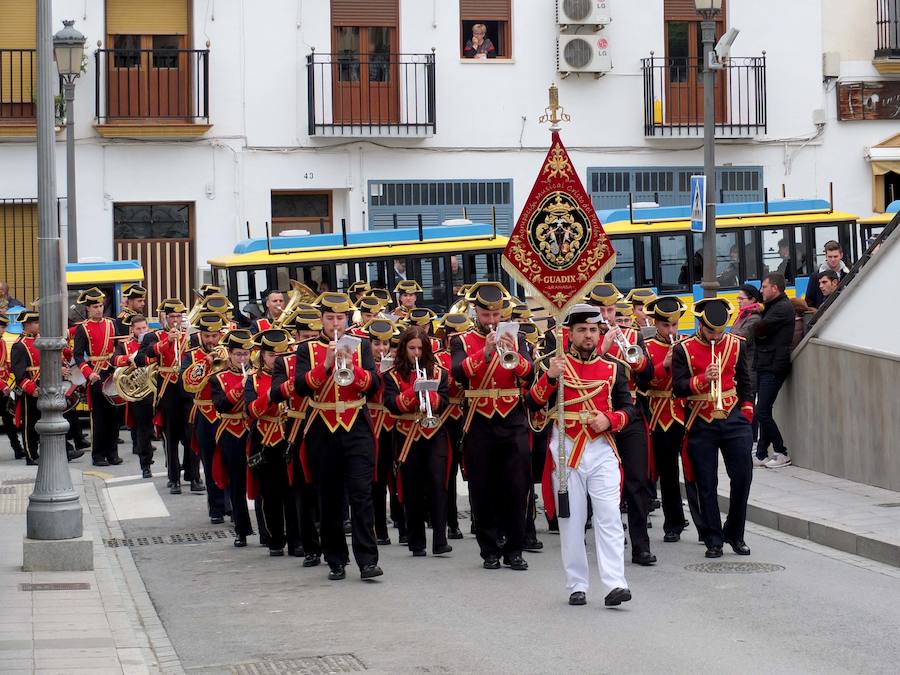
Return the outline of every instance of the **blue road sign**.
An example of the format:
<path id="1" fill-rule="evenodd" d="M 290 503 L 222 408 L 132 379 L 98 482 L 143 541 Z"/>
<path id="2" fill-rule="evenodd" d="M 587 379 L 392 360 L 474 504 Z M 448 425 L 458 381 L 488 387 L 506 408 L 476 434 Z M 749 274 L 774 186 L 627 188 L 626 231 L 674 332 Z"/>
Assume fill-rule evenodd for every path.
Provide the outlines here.
<path id="1" fill-rule="evenodd" d="M 702 233 L 706 231 L 706 177 L 702 175 L 691 176 L 691 232 Z"/>

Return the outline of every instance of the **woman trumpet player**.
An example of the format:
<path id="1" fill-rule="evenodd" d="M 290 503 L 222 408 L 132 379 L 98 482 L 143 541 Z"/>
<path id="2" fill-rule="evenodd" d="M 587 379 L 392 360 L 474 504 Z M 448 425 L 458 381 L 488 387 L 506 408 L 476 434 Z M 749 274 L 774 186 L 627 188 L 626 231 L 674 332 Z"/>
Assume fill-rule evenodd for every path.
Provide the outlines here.
<path id="1" fill-rule="evenodd" d="M 414 556 L 426 556 L 425 500 L 427 494 L 433 533 L 432 552 L 436 555 L 448 553 L 453 549 L 447 542 L 447 483 L 450 461 L 449 437 L 443 423 L 443 414 L 449 403 L 449 385 L 448 372 L 439 365 L 433 353 L 428 335 L 421 327 L 411 326 L 401 335 L 394 366 L 385 376 L 384 404 L 396 417 L 396 432 L 397 461 L 400 466 L 400 484 L 398 490 L 405 508 L 408 533 L 408 547 Z M 418 379 L 438 380 L 437 390 L 416 392 L 414 385 Z"/>

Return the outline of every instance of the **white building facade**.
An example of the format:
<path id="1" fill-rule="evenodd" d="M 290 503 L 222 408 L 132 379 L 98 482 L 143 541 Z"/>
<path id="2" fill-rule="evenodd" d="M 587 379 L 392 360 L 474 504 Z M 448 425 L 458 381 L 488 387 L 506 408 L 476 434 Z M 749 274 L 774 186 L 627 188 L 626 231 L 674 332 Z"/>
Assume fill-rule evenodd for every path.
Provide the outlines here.
<path id="1" fill-rule="evenodd" d="M 575 15 L 584 10 L 595 23 L 559 28 L 557 0 L 162 0 L 140 3 L 123 0 L 54 0 L 54 26 L 69 18 L 87 38 L 87 66 L 76 86 L 75 111 L 78 257 L 142 259 L 154 301 L 167 294 L 184 296 L 202 280 L 207 259 L 229 253 L 240 238 L 263 236 L 268 222 L 274 233 L 286 229 L 355 230 L 415 222 L 420 214 L 428 225 L 452 217 L 489 218 L 493 209 L 501 229 L 510 227 L 529 191 L 548 143 L 548 129 L 537 121 L 547 105 L 547 85 L 558 82 L 560 101 L 573 120 L 561 132 L 572 158 L 598 208 L 626 205 L 628 200 L 685 203 L 684 177 L 702 167 L 702 86 L 698 67 L 699 19 L 690 0 L 558 0 Z M 840 121 L 837 84 L 897 78 L 874 65 L 884 4 L 888 30 L 896 30 L 898 0 L 753 0 L 725 0 L 718 31 L 740 28 L 729 68 L 720 76 L 715 90 L 720 198 L 730 201 L 781 197 L 827 197 L 832 181 L 836 208 L 863 215 L 882 208 L 895 175 L 885 163 L 873 173 L 870 149 L 900 131 L 895 118 Z M 7 199 L 0 225 L 5 233 L 0 272 L 21 296 L 34 295 L 27 282 L 30 251 L 10 235 L 14 227 L 29 227 L 29 200 L 36 196 L 34 123 L 28 71 L 14 62 L 34 47 L 34 0 L 5 0 L 0 6 L 0 199 Z M 464 49 L 475 24 L 485 25 L 493 58 L 467 58 Z M 66 195 L 65 146 L 62 132 L 57 143 L 57 184 L 60 198 Z M 883 63 L 900 59 L 895 33 L 882 50 Z M 567 56 L 586 71 L 562 75 Z M 571 35 L 585 39 L 566 51 Z"/>

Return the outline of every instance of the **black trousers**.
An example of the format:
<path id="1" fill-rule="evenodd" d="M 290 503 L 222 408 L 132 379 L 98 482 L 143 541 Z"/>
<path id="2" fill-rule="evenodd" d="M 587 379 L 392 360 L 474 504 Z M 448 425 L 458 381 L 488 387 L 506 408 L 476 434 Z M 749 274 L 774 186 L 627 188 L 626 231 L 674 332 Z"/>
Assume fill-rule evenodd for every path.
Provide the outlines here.
<path id="1" fill-rule="evenodd" d="M 401 469 L 403 499 L 408 535 L 408 547 L 410 551 L 425 550 L 427 544 L 425 519 L 427 503 L 431 521 L 433 536 L 432 549 L 447 545 L 447 486 L 448 434 L 440 429 L 431 439 L 421 439 L 414 442 Z M 398 435 L 396 442 L 401 445 L 403 437 Z"/>
<path id="2" fill-rule="evenodd" d="M 230 497 L 235 534 L 245 536 L 253 533 L 247 502 L 246 477 L 247 464 L 246 460 L 247 438 L 246 433 L 238 438 L 227 432 L 223 432 L 219 441 L 219 447 L 222 454 L 222 459 L 228 478 L 228 493 Z"/>
<path id="3" fill-rule="evenodd" d="M 527 422 L 523 411 L 517 407 L 505 419 L 498 416 L 489 419 L 475 413 L 466 437 L 464 453 L 477 540 L 482 558 L 487 559 L 503 553 L 520 553 L 524 547 L 526 505 L 531 475 L 531 460 Z M 506 544 L 502 552 L 498 545 L 498 539 L 501 533 L 506 536 Z"/>
<path id="4" fill-rule="evenodd" d="M 262 465 L 255 469 L 260 485 L 261 498 L 256 500 L 261 503 L 263 521 L 258 523 L 260 528 L 266 528 L 269 550 L 282 550 L 286 545 L 292 550 L 300 547 L 300 534 L 297 514 L 289 481 L 285 457 L 286 441 L 263 449 L 265 460 Z M 258 449 L 259 436 L 254 434 L 252 447 L 254 452 Z"/>
<path id="5" fill-rule="evenodd" d="M 170 383 L 166 388 L 158 404 L 163 416 L 163 427 L 162 431 L 166 453 L 168 480 L 175 483 L 180 483 L 182 467 L 186 481 L 199 479 L 199 464 L 190 447 L 190 427 L 188 421 L 191 405 L 190 400 L 186 398 L 178 386 Z M 179 446 L 183 451 L 179 457 Z"/>
<path id="6" fill-rule="evenodd" d="M 33 396 L 22 393 L 22 434 L 23 448 L 27 460 L 34 461 L 38 459 L 39 455 L 39 435 L 36 430 L 35 426 L 41 415 L 40 411 L 37 406 L 38 398 Z"/>
<path id="7" fill-rule="evenodd" d="M 526 517 L 526 539 L 533 541 L 537 539 L 536 526 L 536 519 L 537 513 L 535 484 L 542 481 L 547 448 L 552 424 L 548 424 L 545 429 L 536 433 L 531 431 L 531 474 L 532 478 L 529 489 Z"/>
<path id="8" fill-rule="evenodd" d="M 647 436 L 643 418 L 640 417 L 630 423 L 615 436 L 623 470 L 623 495 L 627 508 L 628 527 L 632 548 L 632 556 L 650 550 L 649 538 L 647 530 L 647 521 L 649 510 L 650 493 L 648 487 Z"/>
<path id="9" fill-rule="evenodd" d="M 226 504 L 225 492 L 214 482 L 212 468 L 215 445 L 215 436 L 217 428 L 217 423 L 211 423 L 198 412 L 195 423 L 195 431 L 200 449 L 200 457 L 206 479 L 206 494 L 210 518 L 223 517 L 230 509 Z M 173 475 L 170 469 L 169 476 Z"/>
<path id="10" fill-rule="evenodd" d="M 102 392 L 103 383 L 106 380 L 102 379 L 90 385 L 90 413 L 92 444 L 92 458 L 94 462 L 105 460 L 111 462 L 119 457 L 117 444 L 120 412 L 117 407 L 111 403 Z"/>
<path id="11" fill-rule="evenodd" d="M 154 413 L 152 397 L 148 397 L 138 402 L 128 404 L 130 408 L 130 413 L 132 420 L 132 430 L 141 468 L 148 469 L 153 462 L 154 449 L 152 445 L 153 425 L 153 419 Z"/>
<path id="12" fill-rule="evenodd" d="M 447 524 L 449 528 L 459 529 L 457 495 L 457 478 L 462 458 L 462 419 L 455 419 L 449 418 L 443 423 L 450 440 L 450 466 L 447 487 Z"/>
<path id="13" fill-rule="evenodd" d="M 306 555 L 320 555 L 322 550 L 319 533 L 318 523 L 320 519 L 320 512 L 318 490 L 315 484 L 307 482 L 297 451 L 300 444 L 298 442 L 293 454 L 292 494 L 298 521 L 301 543 Z"/>
<path id="14" fill-rule="evenodd" d="M 8 397 L 0 394 L 0 418 L 4 427 L 5 432 L 9 440 L 15 456 L 19 458 L 25 453 L 20 442 L 15 424 L 14 416 L 8 408 Z"/>
<path id="15" fill-rule="evenodd" d="M 744 538 L 747 506 L 753 470 L 750 452 L 752 441 L 752 429 L 749 423 L 736 406 L 726 419 L 710 423 L 697 419 L 688 435 L 688 452 L 693 467 L 705 537 L 707 546 L 721 546 L 724 541 L 738 541 Z M 718 456 L 720 450 L 730 482 L 730 504 L 725 524 L 723 529 L 718 503 Z"/>
<path id="16" fill-rule="evenodd" d="M 321 506 L 321 543 L 326 562 L 333 566 L 349 564 L 349 554 L 343 527 L 345 494 L 350 507 L 352 528 L 351 538 L 354 557 L 359 568 L 378 562 L 378 552 L 374 529 L 374 514 L 372 500 L 372 485 L 375 457 L 374 437 L 369 421 L 364 413 L 360 413 L 349 431 L 339 428 L 332 433 L 320 418 L 314 421 L 306 439 L 307 451 L 316 455 L 315 468 Z"/>
<path id="17" fill-rule="evenodd" d="M 71 441 L 85 441 L 82 426 L 81 419 L 78 414 L 77 410 L 74 408 L 64 413 L 64 416 L 69 423 L 69 429 L 66 435 L 66 438 Z"/>
<path id="18" fill-rule="evenodd" d="M 383 431 L 379 434 L 377 460 L 372 488 L 373 509 L 376 539 L 387 539 L 389 535 L 387 525 L 387 499 L 392 481 L 391 476 L 393 469 L 394 445 L 394 435 L 392 431 Z"/>
<path id="19" fill-rule="evenodd" d="M 666 533 L 673 532 L 681 533 L 684 526 L 684 512 L 682 503 L 679 476 L 679 461 L 684 432 L 683 425 L 673 421 L 667 431 L 657 428 L 652 431 L 652 441 L 655 463 L 659 478 L 659 484 L 664 521 L 663 529 Z"/>

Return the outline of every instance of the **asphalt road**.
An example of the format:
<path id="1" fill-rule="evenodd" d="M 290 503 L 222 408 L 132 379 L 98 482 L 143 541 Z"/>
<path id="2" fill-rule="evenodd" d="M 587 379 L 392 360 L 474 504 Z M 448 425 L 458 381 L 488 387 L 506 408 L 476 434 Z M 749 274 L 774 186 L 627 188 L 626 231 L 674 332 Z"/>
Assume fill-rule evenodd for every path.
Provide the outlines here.
<path id="1" fill-rule="evenodd" d="M 152 543 L 177 535 L 222 531 L 207 521 L 204 495 L 169 496 L 164 475 L 152 480 L 161 501 L 150 510 L 170 515 L 120 521 L 127 536 L 147 538 L 132 548 L 137 567 L 187 671 L 216 672 L 237 663 L 331 655 L 351 655 L 369 670 L 388 672 L 690 672 L 782 673 L 895 672 L 900 658 L 900 571 L 752 525 L 746 537 L 754 555 L 745 559 L 728 553 L 721 562 L 762 563 L 780 566 L 773 571 L 749 573 L 711 573 L 686 568 L 706 561 L 694 535 L 676 544 L 662 544 L 661 517 L 653 516 L 652 545 L 661 562 L 651 569 L 625 564 L 634 600 L 616 610 L 605 609 L 595 570 L 586 607 L 568 607 L 557 537 L 543 530 L 544 552 L 528 554 L 529 572 L 482 570 L 473 536 L 452 543 L 455 551 L 447 557 L 414 558 L 398 544 L 380 549 L 384 577 L 363 583 L 352 564 L 345 582 L 328 582 L 326 565 L 305 570 L 294 557 L 272 558 L 254 540 L 246 549 L 234 549 L 230 537 L 184 543 Z M 139 473 L 136 459 L 121 445 L 127 463 L 102 471 L 122 477 Z M 145 482 L 136 478 L 108 483 L 111 491 Z"/>

